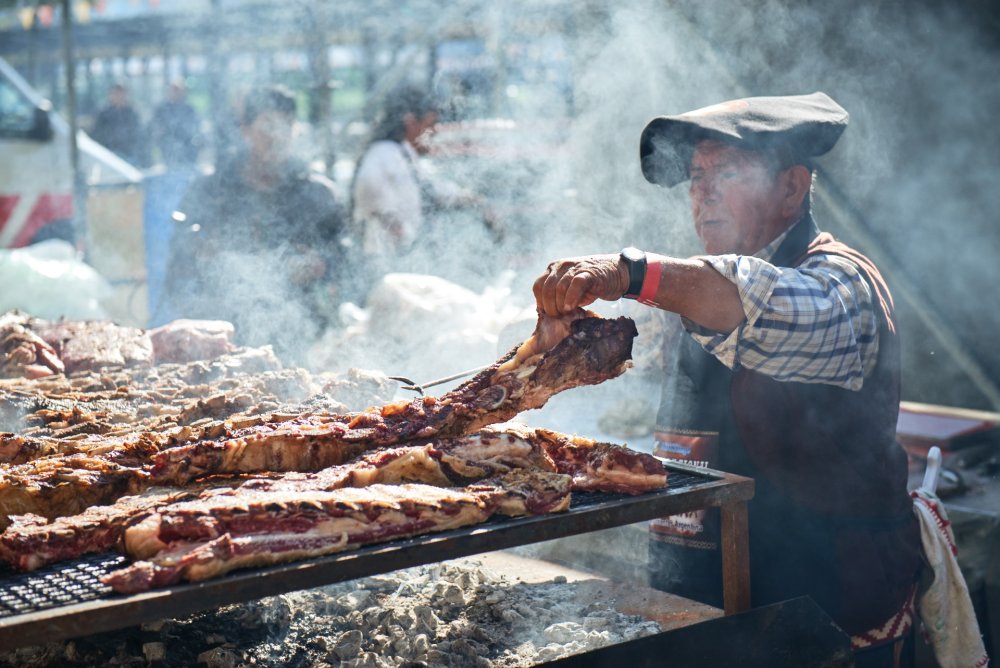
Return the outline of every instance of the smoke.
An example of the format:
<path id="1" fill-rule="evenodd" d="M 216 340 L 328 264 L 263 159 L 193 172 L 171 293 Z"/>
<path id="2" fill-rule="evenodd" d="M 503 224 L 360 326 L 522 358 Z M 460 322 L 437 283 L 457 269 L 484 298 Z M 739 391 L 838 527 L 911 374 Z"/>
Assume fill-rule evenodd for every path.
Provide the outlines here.
<path id="1" fill-rule="evenodd" d="M 624 6 L 597 0 L 584 3 L 521 2 L 500 7 L 475 1 L 438 15 L 413 37 L 452 45 L 440 53 L 434 84 L 471 123 L 439 133 L 438 153 L 430 161 L 440 175 L 487 199 L 503 233 L 498 241 L 476 208 L 437 212 L 420 250 L 394 269 L 436 275 L 495 302 L 511 319 L 485 318 L 476 325 L 445 318 L 421 327 L 393 326 L 392 337 L 380 338 L 385 328 L 363 331 L 380 342 L 369 351 L 343 346 L 343 337 L 326 337 L 310 356 L 302 343 L 291 359 L 337 370 L 351 364 L 411 375 L 441 376 L 487 363 L 503 352 L 500 332 L 532 309 L 531 283 L 551 259 L 573 255 L 616 251 L 627 244 L 682 257 L 699 253 L 684 185 L 667 190 L 644 181 L 637 161 L 638 135 L 649 119 L 743 96 L 826 91 L 852 113 L 850 126 L 834 151 L 820 159 L 822 186 L 837 194 L 838 211 L 826 210 L 818 199 L 816 216 L 821 226 L 872 255 L 896 291 L 904 351 L 904 397 L 913 400 L 990 408 L 990 395 L 966 379 L 948 348 L 958 348 L 990 378 L 1000 377 L 1000 361 L 987 350 L 997 316 L 971 295 L 990 295 L 1000 276 L 992 254 L 1000 233 L 987 212 L 998 210 L 1000 192 L 991 187 L 1000 164 L 996 124 L 990 118 L 1000 93 L 991 83 L 998 62 L 988 9 L 930 3 L 872 3 L 856 7 L 806 6 L 786 0 L 758 0 L 725 9 L 689 0 L 667 3 L 644 0 Z M 278 347 L 292 347 L 305 317 L 281 302 L 272 309 L 253 308 L 262 322 L 248 326 L 286 338 Z M 421 61 L 398 56 L 390 59 L 373 88 L 380 92 L 404 78 L 419 80 Z M 467 332 L 476 344 L 453 346 L 422 365 L 405 363 L 417 351 L 440 350 L 442 340 L 454 342 L 457 331 Z M 364 318 L 341 318 L 334 299 L 315 306 L 333 326 L 361 331 Z M 449 39 L 452 23 L 478 24 L 483 37 L 479 45 Z M 255 305 L 253 282 L 219 276 Z M 928 317 L 952 331 L 952 342 L 930 336 Z M 247 261 L 237 268 L 248 277 L 268 273 Z M 599 304 L 601 313 L 620 314 L 630 305 Z M 637 341 L 642 355 L 657 348 L 652 336 Z M 500 119 L 476 118 L 486 107 L 484 96 Z M 339 183 L 342 200 L 350 184 Z M 403 56 L 414 49 L 400 42 Z M 477 103 L 469 86 L 483 94 Z"/>
<path id="2" fill-rule="evenodd" d="M 677 5 L 710 44 L 720 63 L 739 84 L 727 97 L 825 91 L 851 112 L 851 124 L 836 148 L 819 161 L 827 177 L 820 180 L 843 194 L 845 208 L 858 213 L 862 228 L 873 240 L 864 239 L 829 210 L 817 209 L 818 224 L 874 257 L 894 290 L 903 343 L 904 399 L 995 409 L 998 402 L 968 381 L 952 352 L 969 354 L 988 377 L 997 378 L 1000 364 L 987 343 L 998 321 L 995 311 L 983 313 L 980 295 L 991 294 L 1000 279 L 1000 267 L 993 256 L 1000 234 L 989 213 L 1000 204 L 1000 193 L 989 185 L 1000 169 L 1000 131 L 991 119 L 1000 97 L 998 87 L 989 84 L 998 65 L 994 15 L 986 8 L 963 4 L 939 6 L 934 3 L 873 3 L 850 7 L 764 1 L 729 8 L 723 17 L 707 5 L 688 1 Z M 933 336 L 926 319 L 935 317 L 957 337 L 951 349 Z"/>
<path id="3" fill-rule="evenodd" d="M 683 186 L 667 190 L 645 183 L 638 167 L 638 136 L 647 121 L 657 115 L 678 113 L 735 97 L 826 92 L 851 112 L 851 124 L 837 147 L 821 160 L 821 186 L 843 194 L 843 208 L 857 215 L 858 225 L 874 239 L 876 247 L 862 245 L 855 228 L 819 205 L 816 214 L 819 225 L 877 259 L 896 293 L 903 349 L 905 399 L 989 408 L 989 402 L 961 374 L 940 342 L 929 336 L 923 318 L 929 308 L 953 328 L 963 346 L 997 378 L 1000 362 L 989 352 L 988 335 L 997 325 L 996 308 L 983 310 L 982 295 L 995 295 L 1000 269 L 994 257 L 1000 232 L 988 212 L 998 211 L 1000 191 L 991 187 L 1000 167 L 996 123 L 990 119 L 998 103 L 996 44 L 987 43 L 970 10 L 939 8 L 927 3 L 879 3 L 849 8 L 765 0 L 726 7 L 693 1 L 670 3 L 588 3 L 573 16 L 574 32 L 565 36 L 574 69 L 572 115 L 549 114 L 563 125 L 558 150 L 546 153 L 543 168 L 508 166 L 499 179 L 475 184 L 487 197 L 503 199 L 512 180 L 525 186 L 516 196 L 539 207 L 516 239 L 494 252 L 492 266 L 518 268 L 510 297 L 530 306 L 530 283 L 553 258 L 587 253 L 614 252 L 627 244 L 681 257 L 699 252 Z M 544 410 L 521 417 L 530 423 L 607 438 L 598 418 L 659 395 L 656 377 L 627 374 L 615 381 L 557 396 Z M 628 305 L 601 304 L 598 310 L 615 315 Z M 637 348 L 655 348 L 655 336 L 637 341 Z M 646 446 L 645 438 L 628 439 L 633 448 Z M 468 248 L 462 235 L 453 236 L 454 246 Z M 904 288 L 917 299 L 901 299 Z M 549 146 L 539 138 L 540 152 Z"/>
<path id="4" fill-rule="evenodd" d="M 519 260 L 512 293 L 530 302 L 530 282 L 552 258 L 595 252 L 613 252 L 628 244 L 679 256 L 701 252 L 692 230 L 684 185 L 668 190 L 645 183 L 638 168 L 638 136 L 648 119 L 743 96 L 827 92 L 851 112 L 851 124 L 835 150 L 820 159 L 820 186 L 838 194 L 839 212 L 816 205 L 819 225 L 874 257 L 894 289 L 904 348 L 904 398 L 919 401 L 990 408 L 996 401 L 966 378 L 951 352 L 968 356 L 990 378 L 1000 377 L 1000 361 L 989 350 L 989 336 L 998 322 L 995 308 L 983 312 L 981 295 L 991 295 L 1000 281 L 1000 265 L 994 257 L 1000 231 L 989 214 L 1000 206 L 1000 192 L 990 186 L 1000 169 L 999 128 L 992 118 L 1000 92 L 991 82 L 999 61 L 988 9 L 930 3 L 877 3 L 847 8 L 838 5 L 808 6 L 783 0 L 762 0 L 719 11 L 717 6 L 697 2 L 612 4 L 592 2 L 574 10 L 565 39 L 573 65 L 573 114 L 561 116 L 555 107 L 549 116 L 562 124 L 562 143 L 518 195 L 524 201 L 544 204 L 524 235 L 498 252 L 500 267 L 512 256 Z M 476 184 L 489 196 L 504 196 L 503 181 Z M 943 341 L 933 335 L 933 321 L 952 331 L 954 341 Z"/>

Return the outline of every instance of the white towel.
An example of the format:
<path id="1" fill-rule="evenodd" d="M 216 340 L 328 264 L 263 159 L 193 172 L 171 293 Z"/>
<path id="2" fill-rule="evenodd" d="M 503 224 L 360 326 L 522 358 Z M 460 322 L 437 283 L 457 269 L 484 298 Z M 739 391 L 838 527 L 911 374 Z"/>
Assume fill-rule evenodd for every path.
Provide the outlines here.
<path id="1" fill-rule="evenodd" d="M 922 487 L 910 493 L 914 500 L 914 511 L 920 520 L 923 548 L 932 573 L 930 585 L 918 595 L 918 610 L 938 662 L 944 668 L 981 668 L 987 666 L 989 661 L 969 594 L 968 588 L 957 561 L 957 551 L 952 530 L 943 505 L 936 495 Z"/>

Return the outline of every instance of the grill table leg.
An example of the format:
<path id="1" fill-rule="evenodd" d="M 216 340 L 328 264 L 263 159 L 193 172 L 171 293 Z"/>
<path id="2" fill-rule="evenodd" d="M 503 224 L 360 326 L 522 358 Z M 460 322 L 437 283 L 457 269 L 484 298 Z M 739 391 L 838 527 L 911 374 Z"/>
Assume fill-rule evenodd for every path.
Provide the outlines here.
<path id="1" fill-rule="evenodd" d="M 721 505 L 721 539 L 724 612 L 728 615 L 747 610 L 750 606 L 750 588 L 747 509 L 745 501 Z"/>

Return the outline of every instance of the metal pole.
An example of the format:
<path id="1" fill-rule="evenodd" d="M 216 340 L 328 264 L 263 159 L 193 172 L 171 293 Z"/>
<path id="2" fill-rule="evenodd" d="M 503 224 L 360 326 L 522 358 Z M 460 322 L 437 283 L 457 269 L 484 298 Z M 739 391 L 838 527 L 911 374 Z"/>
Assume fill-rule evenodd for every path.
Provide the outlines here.
<path id="1" fill-rule="evenodd" d="M 72 10 L 70 0 L 61 0 L 62 16 L 63 57 L 66 81 L 66 110 L 69 129 L 70 158 L 73 177 L 73 215 L 74 235 L 78 249 L 82 250 L 85 260 L 89 259 L 90 247 L 88 233 L 86 210 L 87 198 L 86 193 L 87 185 L 80 166 L 79 153 L 77 138 L 78 131 L 77 100 L 75 82 L 75 67 L 72 22 Z"/>

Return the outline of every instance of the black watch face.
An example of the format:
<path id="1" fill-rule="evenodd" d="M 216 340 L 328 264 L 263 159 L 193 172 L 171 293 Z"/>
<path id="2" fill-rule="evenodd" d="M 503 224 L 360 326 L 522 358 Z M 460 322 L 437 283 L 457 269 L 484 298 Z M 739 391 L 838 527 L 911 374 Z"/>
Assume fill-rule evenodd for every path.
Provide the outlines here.
<path id="1" fill-rule="evenodd" d="M 645 257 L 645 252 L 633 247 L 628 247 L 621 250 L 621 255 L 627 260 L 635 262 L 642 261 Z"/>

